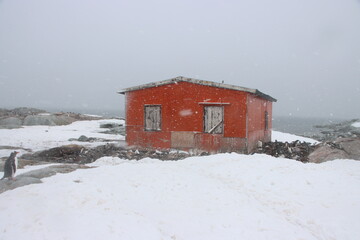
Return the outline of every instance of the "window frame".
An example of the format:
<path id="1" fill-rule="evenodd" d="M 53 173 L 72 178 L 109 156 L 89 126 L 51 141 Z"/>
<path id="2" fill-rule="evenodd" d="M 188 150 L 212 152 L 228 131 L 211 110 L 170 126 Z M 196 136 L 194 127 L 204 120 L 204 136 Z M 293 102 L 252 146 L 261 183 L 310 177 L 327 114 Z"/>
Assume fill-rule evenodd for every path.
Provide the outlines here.
<path id="1" fill-rule="evenodd" d="M 144 131 L 149 132 L 158 132 L 162 130 L 162 106 L 159 104 L 145 104 L 144 107 Z M 150 107 L 158 107 L 159 109 L 159 124 L 158 128 L 147 128 L 147 120 L 146 122 L 147 116 L 147 111 L 145 110 Z"/>

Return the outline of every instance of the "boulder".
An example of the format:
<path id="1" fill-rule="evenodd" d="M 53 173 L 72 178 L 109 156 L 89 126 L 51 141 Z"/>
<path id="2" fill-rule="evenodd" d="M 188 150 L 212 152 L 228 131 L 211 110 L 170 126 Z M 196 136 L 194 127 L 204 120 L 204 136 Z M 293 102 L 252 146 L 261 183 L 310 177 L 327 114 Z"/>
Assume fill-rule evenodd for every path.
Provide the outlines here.
<path id="1" fill-rule="evenodd" d="M 93 142 L 97 141 L 102 142 L 108 141 L 107 140 L 99 138 L 90 137 L 84 136 L 86 135 L 82 135 L 78 138 L 71 138 L 67 140 L 72 141 L 87 142 Z"/>
<path id="2" fill-rule="evenodd" d="M 100 128 L 114 128 L 123 126 L 123 124 L 120 124 L 111 122 L 108 122 L 100 124 Z"/>
<path id="3" fill-rule="evenodd" d="M 335 147 L 331 145 L 325 143 L 317 146 L 314 151 L 308 156 L 309 162 L 316 163 L 320 163 L 332 160 L 339 159 L 348 159 L 351 157 L 344 150 L 339 147 Z"/>
<path id="4" fill-rule="evenodd" d="M 360 160 L 360 138 L 338 138 L 332 142 L 326 142 L 318 145 L 315 149 L 309 156 L 309 162 L 319 163 L 332 160 L 339 159 L 347 159 Z"/>
<path id="5" fill-rule="evenodd" d="M 360 160 L 360 138 L 340 138 L 336 140 L 336 143 L 349 155 L 350 159 L 359 160 Z"/>
<path id="6" fill-rule="evenodd" d="M 81 135 L 78 139 L 78 141 L 82 142 L 86 142 L 89 141 L 89 138 L 84 135 Z"/>

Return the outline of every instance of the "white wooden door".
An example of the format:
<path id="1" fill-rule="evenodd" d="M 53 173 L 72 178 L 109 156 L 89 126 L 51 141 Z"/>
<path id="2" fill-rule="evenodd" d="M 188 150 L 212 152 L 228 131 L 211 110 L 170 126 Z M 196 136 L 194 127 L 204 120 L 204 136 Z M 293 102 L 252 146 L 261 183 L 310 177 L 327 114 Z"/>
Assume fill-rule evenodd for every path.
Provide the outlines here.
<path id="1" fill-rule="evenodd" d="M 223 133 L 224 110 L 223 106 L 205 106 L 204 109 L 204 132 L 209 133 L 215 134 L 219 134 Z"/>

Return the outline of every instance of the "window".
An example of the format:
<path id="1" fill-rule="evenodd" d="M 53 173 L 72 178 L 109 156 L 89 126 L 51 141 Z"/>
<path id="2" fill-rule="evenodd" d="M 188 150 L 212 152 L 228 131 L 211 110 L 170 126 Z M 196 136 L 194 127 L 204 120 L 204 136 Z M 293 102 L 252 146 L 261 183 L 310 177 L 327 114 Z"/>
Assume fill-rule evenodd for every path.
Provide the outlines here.
<path id="1" fill-rule="evenodd" d="M 266 110 L 264 114 L 265 124 L 265 130 L 268 130 L 269 125 L 268 124 L 268 113 Z"/>
<path id="2" fill-rule="evenodd" d="M 204 132 L 209 133 L 215 134 L 219 134 L 223 133 L 223 117 L 224 113 L 223 106 L 205 106 L 204 109 Z"/>
<path id="3" fill-rule="evenodd" d="M 147 105 L 149 106 L 145 106 L 145 131 L 160 131 L 161 129 L 161 106 L 159 105 Z"/>

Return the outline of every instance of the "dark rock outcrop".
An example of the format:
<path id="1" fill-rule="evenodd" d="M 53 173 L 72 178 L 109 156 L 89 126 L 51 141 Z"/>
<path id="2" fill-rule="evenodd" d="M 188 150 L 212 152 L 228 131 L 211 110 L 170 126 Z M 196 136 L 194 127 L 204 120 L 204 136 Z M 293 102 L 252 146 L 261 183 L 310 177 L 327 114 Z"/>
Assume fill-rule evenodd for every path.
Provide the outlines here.
<path id="1" fill-rule="evenodd" d="M 105 156 L 119 157 L 119 158 L 131 160 L 138 160 L 146 157 L 159 159 L 164 160 L 176 160 L 183 159 L 190 156 L 190 154 L 186 152 L 180 151 L 167 151 L 145 150 L 136 150 L 126 149 L 125 147 L 113 144 L 109 144 L 103 145 L 93 148 L 86 148 L 83 146 L 72 144 L 73 145 L 68 145 L 49 149 L 44 151 L 37 152 L 32 154 L 26 154 L 22 155 L 22 159 L 26 160 L 46 162 L 67 163 L 71 163 L 84 164 L 93 162 L 98 159 Z"/>
<path id="2" fill-rule="evenodd" d="M 283 157 L 285 158 L 297 160 L 303 162 L 308 162 L 309 160 L 309 154 L 314 150 L 315 146 L 315 145 L 305 142 L 296 141 L 288 143 L 289 142 L 282 142 L 274 141 L 276 142 L 271 142 L 263 143 L 261 147 L 257 149 L 256 153 L 263 153 L 276 157 Z"/>

